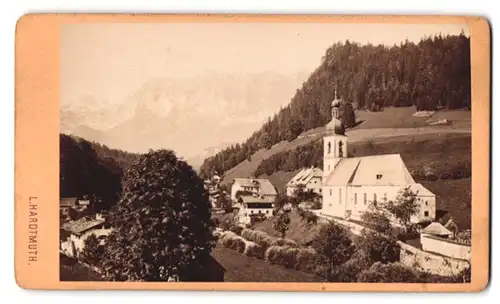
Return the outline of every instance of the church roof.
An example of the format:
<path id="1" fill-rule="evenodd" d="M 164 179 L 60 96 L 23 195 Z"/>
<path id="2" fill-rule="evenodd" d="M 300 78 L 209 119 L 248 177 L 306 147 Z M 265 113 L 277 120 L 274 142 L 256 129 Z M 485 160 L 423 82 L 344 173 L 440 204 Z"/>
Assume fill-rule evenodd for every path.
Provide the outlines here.
<path id="1" fill-rule="evenodd" d="M 332 131 L 336 134 L 345 136 L 345 128 L 342 122 L 338 119 L 334 117 L 325 127 L 326 130 L 328 131 Z"/>
<path id="2" fill-rule="evenodd" d="M 390 154 L 386 155 L 381 155 L 360 157 L 346 158 L 341 159 L 330 174 L 325 181 L 325 186 L 354 185 L 369 185 L 390 186 L 413 185 L 415 182 L 406 167 L 400 155 L 398 154 Z"/>
<path id="3" fill-rule="evenodd" d="M 322 177 L 323 173 L 321 169 L 317 168 L 304 168 L 296 174 L 287 184 L 287 186 L 292 186 L 301 184 L 305 185 L 306 184 L 314 177 Z"/>
<path id="4" fill-rule="evenodd" d="M 435 196 L 432 192 L 427 189 L 422 185 L 418 183 L 410 185 L 410 190 L 414 193 L 418 193 L 418 196 Z"/>

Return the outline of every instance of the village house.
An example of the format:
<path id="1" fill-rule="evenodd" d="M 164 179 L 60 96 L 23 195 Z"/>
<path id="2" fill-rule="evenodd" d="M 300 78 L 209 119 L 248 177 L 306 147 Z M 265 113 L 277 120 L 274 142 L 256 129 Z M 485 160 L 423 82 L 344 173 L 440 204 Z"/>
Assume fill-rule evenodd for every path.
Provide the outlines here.
<path id="1" fill-rule="evenodd" d="M 366 212 L 372 203 L 394 201 L 402 189 L 408 188 L 415 194 L 419 207 L 419 212 L 411 218 L 411 222 L 434 221 L 436 212 L 436 196 L 420 184 L 415 182 L 399 154 L 380 155 L 361 157 L 349 157 L 347 152 L 348 138 L 345 134 L 345 128 L 340 119 L 339 107 L 341 102 L 336 95 L 332 105 L 332 120 L 326 127 L 326 133 L 324 137 L 323 182 L 323 207 L 321 212 L 326 215 L 347 219 L 361 220 L 362 214 Z"/>
<path id="2" fill-rule="evenodd" d="M 238 201 L 239 196 L 243 195 L 250 196 L 256 195 L 260 197 L 270 198 L 271 200 L 275 200 L 278 194 L 275 188 L 270 181 L 266 179 L 240 178 L 234 178 L 231 188 L 231 198 L 234 202 Z"/>
<path id="3" fill-rule="evenodd" d="M 304 168 L 297 173 L 286 185 L 286 195 L 289 197 L 293 196 L 298 186 L 303 186 L 305 191 L 311 189 L 320 196 L 322 192 L 322 181 L 323 173 L 321 169 L 312 167 L 310 168 Z"/>
<path id="4" fill-rule="evenodd" d="M 456 237 L 455 228 L 458 232 L 458 227 L 454 221 L 451 219 L 444 225 L 438 222 L 433 222 L 423 229 L 420 233 L 420 242 L 422 249 L 427 252 L 436 253 L 445 256 L 455 258 L 455 259 L 470 260 L 471 256 L 471 244 L 469 239 L 463 239 Z"/>
<path id="5" fill-rule="evenodd" d="M 100 214 L 96 214 L 95 217 L 83 217 L 77 220 L 66 223 L 62 226 L 61 235 L 60 248 L 61 252 L 69 256 L 78 258 L 80 252 L 84 249 L 85 241 L 90 235 L 95 235 L 104 245 L 105 238 L 111 233 L 112 229 L 109 225 L 104 217 Z"/>
<path id="6" fill-rule="evenodd" d="M 269 218 L 273 216 L 274 205 L 276 198 L 269 196 L 260 196 L 256 194 L 252 195 L 244 195 L 239 197 L 238 202 L 239 207 L 238 216 L 238 220 L 240 224 L 250 224 L 252 221 L 252 217 L 263 219 Z"/>

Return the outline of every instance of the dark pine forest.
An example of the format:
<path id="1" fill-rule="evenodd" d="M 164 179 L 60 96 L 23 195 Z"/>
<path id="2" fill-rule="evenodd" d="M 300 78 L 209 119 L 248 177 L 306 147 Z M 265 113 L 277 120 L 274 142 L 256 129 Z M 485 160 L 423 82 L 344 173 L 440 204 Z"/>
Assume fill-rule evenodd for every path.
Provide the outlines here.
<path id="1" fill-rule="evenodd" d="M 386 107 L 397 107 L 414 106 L 419 110 L 428 110 L 470 108 L 470 39 L 462 34 L 457 36 L 441 36 L 427 37 L 416 43 L 406 41 L 400 45 L 388 46 L 367 44 L 363 45 L 347 41 L 335 44 L 327 49 L 318 67 L 295 93 L 289 104 L 267 120 L 260 129 L 253 133 L 245 142 L 231 146 L 204 161 L 200 169 L 200 175 L 205 178 L 216 172 L 221 174 L 247 159 L 251 159 L 251 155 L 262 148 L 268 148 L 281 141 L 291 141 L 304 131 L 324 126 L 331 120 L 330 102 L 334 99 L 336 89 L 339 98 L 352 105 L 356 110 L 379 111 Z"/>

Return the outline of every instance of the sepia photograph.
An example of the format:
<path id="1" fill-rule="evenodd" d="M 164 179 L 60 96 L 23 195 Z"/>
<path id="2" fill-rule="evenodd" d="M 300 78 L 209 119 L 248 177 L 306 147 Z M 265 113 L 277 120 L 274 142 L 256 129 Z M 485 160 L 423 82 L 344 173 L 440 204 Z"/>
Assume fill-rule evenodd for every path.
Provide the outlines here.
<path id="1" fill-rule="evenodd" d="M 59 99 L 59 281 L 169 282 L 249 282 L 438 283 L 471 283 L 472 147 L 470 30 L 466 24 L 312 22 L 152 22 L 148 23 L 106 22 L 67 23 L 60 27 Z"/>

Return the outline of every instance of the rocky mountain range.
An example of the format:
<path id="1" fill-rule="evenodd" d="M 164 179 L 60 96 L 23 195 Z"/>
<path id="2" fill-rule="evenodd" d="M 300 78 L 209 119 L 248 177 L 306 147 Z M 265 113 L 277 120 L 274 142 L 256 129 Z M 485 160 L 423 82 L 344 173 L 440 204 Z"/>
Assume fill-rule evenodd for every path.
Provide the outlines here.
<path id="1" fill-rule="evenodd" d="M 165 78 L 149 80 L 122 101 L 112 102 L 95 100 L 91 94 L 84 96 L 79 103 L 61 107 L 61 133 L 77 135 L 91 141 L 95 141 L 113 148 L 134 152 L 145 152 L 151 149 L 166 148 L 174 150 L 177 154 L 190 162 L 194 167 L 198 167 L 205 158 L 222 149 L 251 135 L 271 115 L 287 104 L 306 78 L 306 73 L 289 76 L 268 72 L 255 74 L 232 74 L 208 73 L 187 79 L 175 79 Z"/>

